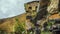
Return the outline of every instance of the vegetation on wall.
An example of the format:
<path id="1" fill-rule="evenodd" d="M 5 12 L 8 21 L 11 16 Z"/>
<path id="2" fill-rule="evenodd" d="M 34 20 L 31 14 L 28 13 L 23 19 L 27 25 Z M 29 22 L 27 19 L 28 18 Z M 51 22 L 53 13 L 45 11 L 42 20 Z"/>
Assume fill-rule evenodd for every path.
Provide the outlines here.
<path id="1" fill-rule="evenodd" d="M 16 23 L 17 23 L 15 27 L 16 33 L 20 34 L 24 33 L 22 32 L 25 31 L 24 26 L 25 28 L 25 23 L 24 22 L 20 23 L 19 22 L 17 18 L 16 19 Z"/>

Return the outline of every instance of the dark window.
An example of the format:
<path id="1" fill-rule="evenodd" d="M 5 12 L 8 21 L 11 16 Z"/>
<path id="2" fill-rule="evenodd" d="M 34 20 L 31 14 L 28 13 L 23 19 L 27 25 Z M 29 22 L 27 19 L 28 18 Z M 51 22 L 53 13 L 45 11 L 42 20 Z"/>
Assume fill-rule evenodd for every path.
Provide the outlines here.
<path id="1" fill-rule="evenodd" d="M 25 11 L 28 13 L 30 11 Z"/>
<path id="2" fill-rule="evenodd" d="M 37 6 L 36 7 L 37 9 Z"/>
<path id="3" fill-rule="evenodd" d="M 29 9 L 32 9 L 32 7 L 29 7 Z"/>

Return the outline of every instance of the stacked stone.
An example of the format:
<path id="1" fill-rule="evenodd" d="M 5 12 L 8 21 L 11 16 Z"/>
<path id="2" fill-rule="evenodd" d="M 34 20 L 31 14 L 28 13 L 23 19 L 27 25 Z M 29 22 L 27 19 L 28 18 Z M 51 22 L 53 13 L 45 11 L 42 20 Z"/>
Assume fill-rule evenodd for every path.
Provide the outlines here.
<path id="1" fill-rule="evenodd" d="M 47 9 L 49 11 L 47 12 L 51 14 L 58 13 L 58 8 L 59 0 L 50 0 L 50 3 Z"/>
<path id="2" fill-rule="evenodd" d="M 59 18 L 60 20 L 59 9 L 58 4 L 59 6 L 59 0 L 50 0 L 50 4 L 47 9 L 49 14 L 50 14 L 49 18 L 50 20 L 54 20 L 55 22 L 52 26 L 51 31 L 52 29 L 53 34 L 60 34 L 59 31 L 60 33 L 60 27 L 59 29 L 60 25 L 59 25 L 60 23 Z"/>

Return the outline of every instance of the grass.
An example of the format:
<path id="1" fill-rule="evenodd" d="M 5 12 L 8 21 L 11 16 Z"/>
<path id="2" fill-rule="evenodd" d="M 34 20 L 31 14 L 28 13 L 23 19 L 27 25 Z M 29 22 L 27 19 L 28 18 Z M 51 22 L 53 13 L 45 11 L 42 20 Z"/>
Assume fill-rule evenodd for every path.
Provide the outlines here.
<path id="1" fill-rule="evenodd" d="M 17 18 L 16 21 L 17 25 L 16 25 L 15 29 L 17 33 L 22 34 L 23 31 L 25 33 L 23 34 L 27 34 L 25 28 L 24 30 L 25 24 L 25 22 L 23 22 L 19 24 L 19 22 Z M 42 31 L 41 34 L 51 34 L 51 32 L 47 31 Z M 27 33 L 30 34 L 30 33 L 31 32 Z M 49 25 L 50 27 L 50 24 Z"/>
<path id="2" fill-rule="evenodd" d="M 15 28 L 16 33 L 23 34 L 21 33 L 26 30 L 24 28 L 25 24 L 24 22 L 20 23 L 19 22 L 17 18 L 16 19 L 16 23 L 17 23 L 15 27 Z"/>
<path id="3" fill-rule="evenodd" d="M 41 34 L 51 34 L 51 32 L 46 32 L 48 31 L 44 32 L 41 32 Z"/>

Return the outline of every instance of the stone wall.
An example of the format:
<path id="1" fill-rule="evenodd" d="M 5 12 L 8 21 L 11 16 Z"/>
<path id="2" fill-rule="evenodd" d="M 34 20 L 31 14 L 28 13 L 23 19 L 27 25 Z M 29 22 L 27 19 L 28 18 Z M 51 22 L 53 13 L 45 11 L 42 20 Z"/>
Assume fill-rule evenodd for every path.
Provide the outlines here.
<path id="1" fill-rule="evenodd" d="M 49 11 L 47 12 L 51 14 L 58 13 L 58 8 L 59 0 L 50 0 L 50 4 L 47 9 Z"/>

